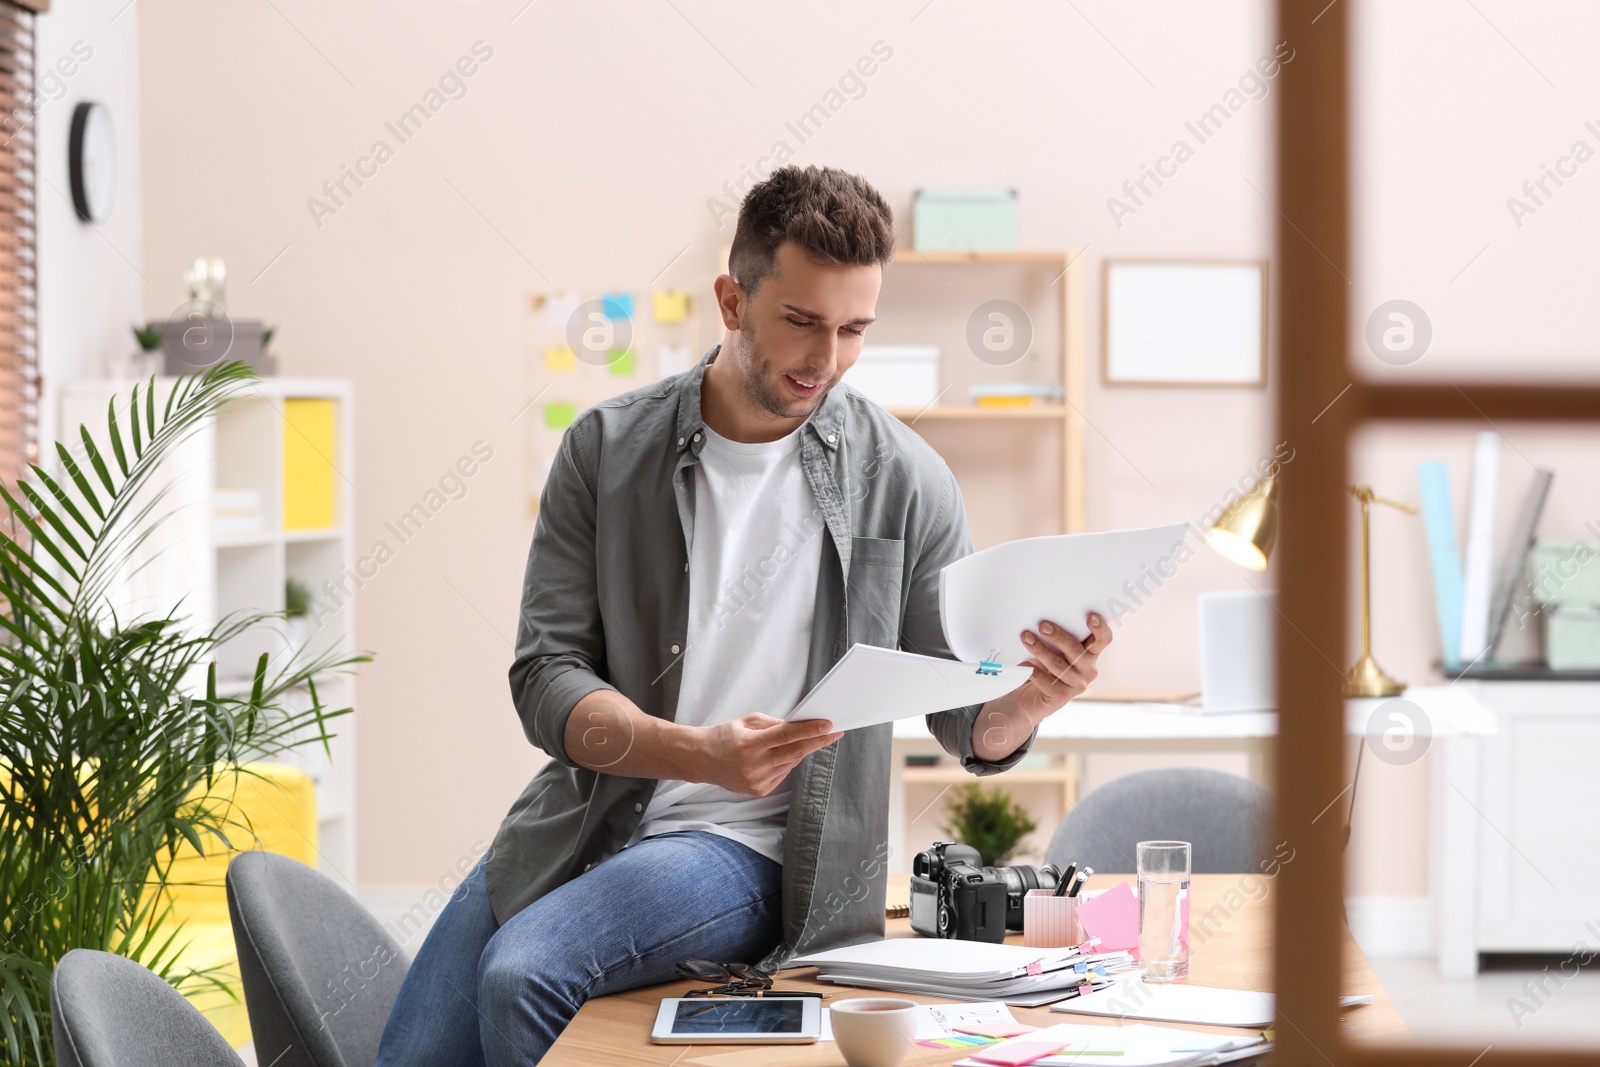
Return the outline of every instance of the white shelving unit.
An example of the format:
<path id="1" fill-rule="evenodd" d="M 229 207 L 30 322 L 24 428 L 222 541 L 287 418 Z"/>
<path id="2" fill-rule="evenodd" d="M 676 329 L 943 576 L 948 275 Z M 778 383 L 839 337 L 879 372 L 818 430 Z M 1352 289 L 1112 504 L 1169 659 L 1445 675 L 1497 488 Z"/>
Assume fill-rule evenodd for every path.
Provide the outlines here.
<path id="1" fill-rule="evenodd" d="M 355 653 L 353 509 L 353 393 L 348 380 L 267 378 L 226 404 L 217 417 L 173 451 L 166 474 L 151 490 L 166 493 L 155 512 L 166 516 L 110 595 L 121 617 L 179 609 L 195 630 L 205 630 L 236 611 L 283 611 L 288 579 L 302 583 L 312 592 L 314 611 L 292 629 L 280 620 L 242 632 L 217 648 L 219 687 L 245 688 L 261 652 L 275 663 L 290 654 Z M 332 721 L 331 756 L 319 746 L 305 747 L 284 758 L 303 766 L 316 781 L 320 868 L 353 891 L 356 887 L 355 714 Z M 334 523 L 326 528 L 284 530 L 285 437 L 296 431 L 286 423 L 285 401 L 303 398 L 334 402 L 334 455 L 326 457 L 334 470 Z M 62 438 L 76 439 L 83 423 L 103 446 L 108 401 L 115 395 L 121 423 L 133 381 L 80 381 L 64 389 L 61 414 Z M 249 490 L 259 498 L 259 522 L 241 529 L 239 520 L 219 531 L 216 517 L 220 490 Z M 355 706 L 355 675 L 332 672 L 317 681 L 318 695 L 329 709 Z M 156 378 L 158 409 L 177 379 Z"/>

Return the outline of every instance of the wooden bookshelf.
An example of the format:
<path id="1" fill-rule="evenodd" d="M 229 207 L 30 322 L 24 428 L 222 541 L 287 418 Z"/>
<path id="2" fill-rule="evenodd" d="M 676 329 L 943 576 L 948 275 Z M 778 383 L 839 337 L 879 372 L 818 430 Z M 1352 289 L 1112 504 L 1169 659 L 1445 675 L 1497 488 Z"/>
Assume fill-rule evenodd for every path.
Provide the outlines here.
<path id="1" fill-rule="evenodd" d="M 1084 249 L 1069 248 L 1062 250 L 949 251 L 900 250 L 894 256 L 888 268 L 892 273 L 932 271 L 936 279 L 951 280 L 940 268 L 977 269 L 1008 265 L 1030 271 L 1050 272 L 1048 287 L 1053 290 L 1059 306 L 1059 332 L 1055 346 L 1059 359 L 1060 402 L 1010 407 L 980 407 L 976 405 L 940 404 L 923 409 L 895 408 L 890 412 L 911 426 L 972 427 L 1037 427 L 1059 439 L 1061 463 L 1059 532 L 1081 532 L 1086 526 L 1085 457 L 1085 411 Z M 957 453 L 944 456 L 961 480 L 962 457 Z M 1044 339 L 1035 336 L 1035 347 Z"/>

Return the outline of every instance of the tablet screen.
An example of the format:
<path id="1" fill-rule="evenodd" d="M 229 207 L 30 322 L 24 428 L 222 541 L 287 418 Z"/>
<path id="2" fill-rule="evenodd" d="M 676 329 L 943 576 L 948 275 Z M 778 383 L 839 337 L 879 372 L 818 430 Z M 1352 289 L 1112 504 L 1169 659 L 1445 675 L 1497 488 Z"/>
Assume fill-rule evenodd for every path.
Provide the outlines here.
<path id="1" fill-rule="evenodd" d="M 672 1030 L 672 1034 L 712 1033 L 801 1034 L 804 1002 L 794 999 L 737 998 L 721 1000 L 683 1001 L 677 1004 Z"/>

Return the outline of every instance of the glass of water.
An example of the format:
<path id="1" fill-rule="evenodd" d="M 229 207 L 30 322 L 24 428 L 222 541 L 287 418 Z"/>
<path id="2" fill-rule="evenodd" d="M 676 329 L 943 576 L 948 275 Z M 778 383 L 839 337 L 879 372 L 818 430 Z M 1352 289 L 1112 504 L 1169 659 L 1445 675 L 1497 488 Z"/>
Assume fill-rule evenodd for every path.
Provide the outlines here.
<path id="1" fill-rule="evenodd" d="M 1189 958 L 1189 889 L 1191 869 L 1191 844 L 1183 841 L 1144 841 L 1136 845 L 1139 916 L 1138 945 L 1140 961 L 1146 972 L 1146 981 L 1163 982 L 1187 978 Z"/>

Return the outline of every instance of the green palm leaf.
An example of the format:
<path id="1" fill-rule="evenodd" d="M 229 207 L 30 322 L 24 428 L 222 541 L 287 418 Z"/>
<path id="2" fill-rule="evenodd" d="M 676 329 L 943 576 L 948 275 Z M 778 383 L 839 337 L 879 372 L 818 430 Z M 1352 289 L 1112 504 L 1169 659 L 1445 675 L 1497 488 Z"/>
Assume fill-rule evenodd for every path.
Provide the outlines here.
<path id="1" fill-rule="evenodd" d="M 215 649 L 263 622 L 264 613 L 239 613 L 198 634 L 178 611 L 123 621 L 107 602 L 106 590 L 141 566 L 137 553 L 163 520 L 162 464 L 180 443 L 256 377 L 248 366 L 233 361 L 175 381 L 159 407 L 155 379 L 133 388 L 125 407 L 110 403 L 102 438 L 80 426 L 76 452 L 58 443 L 59 476 L 36 467 L 16 490 L 0 487 L 0 656 L 0 1063 L 52 1066 L 47 983 L 55 962 L 72 947 L 100 948 L 137 959 L 187 993 L 222 983 L 216 974 L 182 964 L 186 939 L 160 892 L 180 845 L 203 849 L 209 835 L 245 842 L 252 835 L 208 795 L 221 772 L 302 744 L 329 742 L 328 724 L 351 710 L 327 708 L 316 693 L 315 678 L 367 659 L 330 653 L 277 668 L 261 656 L 246 695 L 222 695 L 216 684 Z"/>

